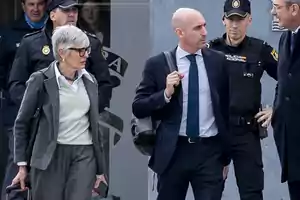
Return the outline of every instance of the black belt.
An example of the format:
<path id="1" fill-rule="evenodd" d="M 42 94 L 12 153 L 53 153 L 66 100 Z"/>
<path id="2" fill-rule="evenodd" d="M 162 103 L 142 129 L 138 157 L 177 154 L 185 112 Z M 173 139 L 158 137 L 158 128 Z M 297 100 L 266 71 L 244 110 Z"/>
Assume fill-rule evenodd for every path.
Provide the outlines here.
<path id="1" fill-rule="evenodd" d="M 230 124 L 238 126 L 243 126 L 256 125 L 257 123 L 256 118 L 255 120 L 254 116 L 230 116 Z"/>
<path id="2" fill-rule="evenodd" d="M 190 143 L 190 144 L 202 142 L 206 143 L 207 142 L 211 142 L 215 141 L 220 137 L 217 137 L 218 135 L 214 136 L 208 137 L 191 137 L 183 136 L 179 136 L 178 141 L 180 143 Z"/>

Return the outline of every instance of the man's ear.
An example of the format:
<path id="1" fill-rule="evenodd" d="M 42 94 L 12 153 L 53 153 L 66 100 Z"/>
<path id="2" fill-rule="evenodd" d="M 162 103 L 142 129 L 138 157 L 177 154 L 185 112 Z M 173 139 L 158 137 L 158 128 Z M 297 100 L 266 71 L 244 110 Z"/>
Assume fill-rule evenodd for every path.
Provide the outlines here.
<path id="1" fill-rule="evenodd" d="M 177 28 L 176 27 L 175 32 L 179 38 L 182 38 L 184 36 L 184 32 L 181 30 L 183 29 Z"/>
<path id="2" fill-rule="evenodd" d="M 226 26 L 225 19 L 225 17 L 223 15 L 222 22 L 224 26 Z"/>
<path id="3" fill-rule="evenodd" d="M 250 14 L 249 19 L 249 24 L 253 23 L 252 22 L 252 16 Z"/>
<path id="4" fill-rule="evenodd" d="M 299 10 L 300 8 L 298 4 L 293 4 L 292 7 L 292 15 L 295 16 L 299 13 Z"/>

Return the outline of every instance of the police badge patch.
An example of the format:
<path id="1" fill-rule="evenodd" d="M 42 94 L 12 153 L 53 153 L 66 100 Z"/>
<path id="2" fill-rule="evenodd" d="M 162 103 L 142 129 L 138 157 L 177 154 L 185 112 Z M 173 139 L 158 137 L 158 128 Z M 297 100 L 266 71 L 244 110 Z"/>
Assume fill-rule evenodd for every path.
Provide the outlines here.
<path id="1" fill-rule="evenodd" d="M 48 55 L 50 52 L 50 47 L 48 45 L 44 45 L 42 49 L 42 53 L 45 55 Z"/>

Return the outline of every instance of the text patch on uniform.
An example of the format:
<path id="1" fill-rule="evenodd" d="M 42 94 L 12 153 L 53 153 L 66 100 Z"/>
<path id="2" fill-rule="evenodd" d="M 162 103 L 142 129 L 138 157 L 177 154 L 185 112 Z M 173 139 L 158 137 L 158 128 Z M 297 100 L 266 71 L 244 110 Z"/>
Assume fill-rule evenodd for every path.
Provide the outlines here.
<path id="1" fill-rule="evenodd" d="M 245 56 L 232 55 L 226 54 L 225 55 L 227 60 L 231 61 L 242 62 L 246 62 L 246 60 L 247 60 Z"/>

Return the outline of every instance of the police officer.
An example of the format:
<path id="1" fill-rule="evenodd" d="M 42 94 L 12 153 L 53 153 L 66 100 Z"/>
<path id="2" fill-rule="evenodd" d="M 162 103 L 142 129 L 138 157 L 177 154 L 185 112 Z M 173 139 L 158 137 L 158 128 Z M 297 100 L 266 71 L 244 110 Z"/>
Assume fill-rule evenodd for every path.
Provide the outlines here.
<path id="1" fill-rule="evenodd" d="M 49 13 L 49 20 L 46 26 L 43 30 L 24 36 L 16 55 L 12 68 L 9 80 L 9 87 L 11 99 L 18 105 L 20 105 L 22 100 L 25 89 L 25 84 L 31 74 L 36 71 L 47 67 L 54 59 L 52 50 L 51 37 L 53 31 L 56 27 L 68 24 L 72 25 L 76 25 L 77 23 L 79 4 L 74 0 L 52 0 L 49 5 L 48 9 Z M 90 40 L 91 46 L 91 52 L 86 65 L 86 69 L 94 75 L 98 82 L 99 98 L 99 112 L 103 112 L 104 108 L 109 106 L 112 90 L 112 85 L 108 66 L 102 54 L 102 44 L 96 36 L 86 32 Z"/>
<path id="2" fill-rule="evenodd" d="M 208 47 L 217 50 L 222 51 L 225 55 L 229 64 L 230 82 L 230 128 L 232 139 L 232 158 L 238 187 L 241 200 L 262 200 L 263 196 L 262 191 L 264 187 L 264 177 L 260 139 L 265 136 L 263 131 L 263 127 L 267 127 L 271 119 L 272 109 L 267 109 L 260 112 L 261 102 L 261 84 L 260 80 L 265 70 L 272 78 L 277 79 L 277 52 L 265 42 L 259 39 L 247 36 L 246 31 L 252 20 L 249 0 L 225 0 L 223 23 L 226 29 L 226 33 L 221 37 L 213 40 L 208 43 Z"/>
<path id="3" fill-rule="evenodd" d="M 8 147 L 10 148 L 10 151 L 13 152 L 13 134 L 12 129 L 18 110 L 18 106 L 12 103 L 9 98 L 8 91 L 7 83 L 11 67 L 17 50 L 19 46 L 20 42 L 24 35 L 42 29 L 46 23 L 48 16 L 46 13 L 46 0 L 21 0 L 21 4 L 24 12 L 22 14 L 19 19 L 18 19 L 7 27 L 6 27 L 1 36 L 0 41 L 0 81 L 1 95 L 0 93 L 1 108 L 0 115 L 2 115 L 1 123 L 3 123 L 3 132 L 8 136 L 5 141 L 9 144 L 7 148 L 8 149 L 2 149 L 1 154 L 4 152 L 8 155 L 1 155 L 1 160 L 8 157 L 4 180 L 2 190 L 2 199 L 5 200 L 5 188 L 10 185 L 12 180 L 15 176 L 17 172 L 18 168 L 13 162 L 13 154 L 11 153 L 9 155 Z"/>

